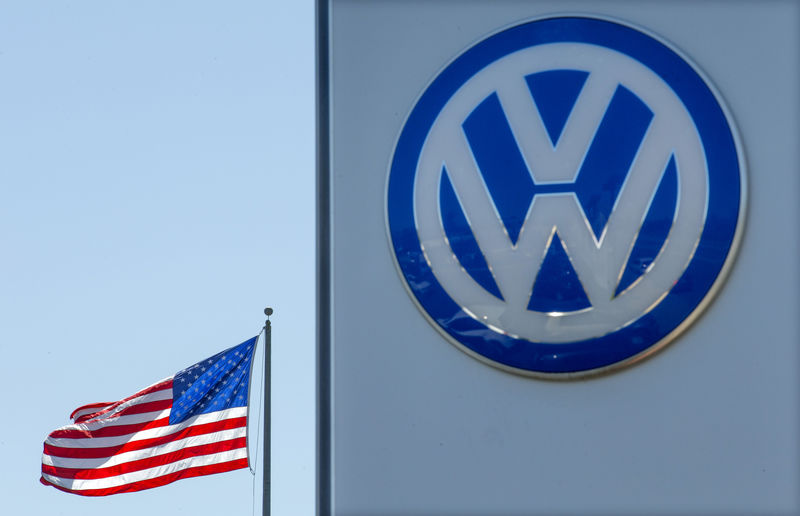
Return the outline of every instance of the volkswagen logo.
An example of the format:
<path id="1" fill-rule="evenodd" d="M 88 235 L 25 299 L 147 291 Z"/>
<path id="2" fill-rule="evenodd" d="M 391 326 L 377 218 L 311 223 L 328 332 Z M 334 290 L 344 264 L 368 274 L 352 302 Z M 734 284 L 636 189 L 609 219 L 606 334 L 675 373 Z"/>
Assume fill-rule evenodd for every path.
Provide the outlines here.
<path id="1" fill-rule="evenodd" d="M 387 184 L 387 226 L 395 261 L 407 289 L 424 315 L 449 341 L 476 358 L 505 369 L 533 376 L 572 377 L 603 371 L 638 360 L 665 345 L 685 329 L 708 304 L 729 270 L 743 227 L 745 183 L 743 161 L 733 126 L 717 94 L 695 66 L 668 44 L 645 31 L 612 20 L 582 17 L 554 17 L 527 22 L 495 33 L 463 52 L 437 75 L 420 96 L 406 120 L 395 147 Z"/>

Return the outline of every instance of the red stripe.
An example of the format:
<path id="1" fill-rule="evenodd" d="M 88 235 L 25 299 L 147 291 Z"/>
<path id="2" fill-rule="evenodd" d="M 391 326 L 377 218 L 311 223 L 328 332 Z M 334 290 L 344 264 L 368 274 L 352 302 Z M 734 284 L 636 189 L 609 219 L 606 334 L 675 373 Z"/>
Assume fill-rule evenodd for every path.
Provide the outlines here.
<path id="1" fill-rule="evenodd" d="M 104 403 L 97 403 L 85 405 L 74 410 L 70 415 L 70 419 L 74 419 L 76 413 L 89 409 L 93 409 L 92 412 L 86 414 L 80 417 L 84 418 L 91 414 L 99 409 L 106 407 L 114 403 L 115 402 L 106 402 Z"/>
<path id="2" fill-rule="evenodd" d="M 172 434 L 159 437 L 132 441 L 123 444 L 108 447 L 88 448 L 76 448 L 56 446 L 44 443 L 44 454 L 57 457 L 78 458 L 98 458 L 109 457 L 115 454 L 144 449 L 164 444 L 191 436 L 199 435 L 246 426 L 247 422 L 247 417 L 238 417 L 210 423 L 192 425 Z"/>
<path id="3" fill-rule="evenodd" d="M 78 479 L 97 479 L 110 477 L 160 466 L 188 458 L 201 456 L 238 449 L 246 447 L 246 437 L 242 437 L 201 445 L 182 448 L 172 452 L 153 456 L 108 467 L 92 468 L 68 468 L 42 465 L 42 472 L 63 478 Z"/>
<path id="4" fill-rule="evenodd" d="M 77 418 L 73 418 L 73 423 L 75 424 L 82 423 L 95 417 L 97 415 L 94 413 L 89 413 L 84 415 Z"/>
<path id="5" fill-rule="evenodd" d="M 248 462 L 247 458 L 243 458 L 227 462 L 190 468 L 163 476 L 114 487 L 101 489 L 73 490 L 61 487 L 51 483 L 42 477 L 39 481 L 46 485 L 51 485 L 60 490 L 84 496 L 103 496 L 120 493 L 129 492 L 133 492 L 165 485 L 181 479 L 226 472 L 248 467 Z"/>
<path id="6" fill-rule="evenodd" d="M 155 392 L 172 388 L 173 382 L 172 377 L 153 385 L 119 401 L 113 403 L 105 409 L 96 413 L 90 414 L 94 417 L 101 415 L 110 411 L 122 404 L 138 397 Z M 71 419 L 75 413 L 85 408 L 90 408 L 96 405 L 104 406 L 101 404 L 90 404 L 77 408 L 70 417 Z"/>
<path id="7" fill-rule="evenodd" d="M 125 415 L 131 415 L 165 410 L 171 408 L 173 403 L 172 397 L 171 399 L 156 400 L 132 405 L 103 419 L 97 419 L 99 421 L 113 420 L 115 418 Z M 95 416 L 94 419 L 95 419 L 99 416 Z"/>
<path id="8" fill-rule="evenodd" d="M 98 413 L 92 413 L 80 417 L 75 420 L 76 424 L 94 421 L 111 421 L 116 418 L 125 415 L 131 415 L 159 411 L 171 408 L 172 404 L 172 399 L 166 399 L 137 403 L 125 408 L 107 416 L 103 417 L 108 412 Z"/>
<path id="9" fill-rule="evenodd" d="M 133 434 L 148 429 L 169 426 L 169 416 L 153 420 L 139 423 L 110 425 L 96 430 L 84 430 L 72 428 L 56 430 L 49 435 L 49 437 L 56 438 L 70 438 L 75 439 L 105 437 L 115 437 Z M 171 404 L 171 400 L 167 400 Z M 164 409 L 158 409 L 159 411 Z"/>

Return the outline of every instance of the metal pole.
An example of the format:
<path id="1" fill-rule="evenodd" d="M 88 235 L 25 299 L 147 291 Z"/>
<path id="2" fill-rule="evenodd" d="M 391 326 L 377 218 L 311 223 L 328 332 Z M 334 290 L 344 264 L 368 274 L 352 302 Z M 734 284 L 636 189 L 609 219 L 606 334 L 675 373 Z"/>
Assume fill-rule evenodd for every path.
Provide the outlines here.
<path id="1" fill-rule="evenodd" d="M 271 398 L 271 323 L 269 319 L 273 312 L 273 308 L 264 308 L 264 314 L 268 317 L 265 323 L 264 344 L 265 361 L 264 378 L 264 406 L 263 410 L 264 414 L 263 479 L 263 498 L 262 502 L 263 516 L 269 516 L 271 512 Z"/>

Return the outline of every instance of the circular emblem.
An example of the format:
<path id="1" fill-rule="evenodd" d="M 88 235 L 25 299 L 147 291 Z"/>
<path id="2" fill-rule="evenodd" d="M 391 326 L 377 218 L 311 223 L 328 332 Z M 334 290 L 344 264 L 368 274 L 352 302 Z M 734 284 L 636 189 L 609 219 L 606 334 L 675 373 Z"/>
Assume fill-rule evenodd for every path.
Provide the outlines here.
<path id="1" fill-rule="evenodd" d="M 503 30 L 472 46 L 443 69 L 422 94 L 406 121 L 395 147 L 387 187 L 387 224 L 395 261 L 414 300 L 433 325 L 458 347 L 491 364 L 525 374 L 544 376 L 575 376 L 629 363 L 667 344 L 705 307 L 725 276 L 740 236 L 744 209 L 744 172 L 734 132 L 719 99 L 697 70 L 669 45 L 635 28 L 600 18 L 558 17 L 532 21 Z"/>

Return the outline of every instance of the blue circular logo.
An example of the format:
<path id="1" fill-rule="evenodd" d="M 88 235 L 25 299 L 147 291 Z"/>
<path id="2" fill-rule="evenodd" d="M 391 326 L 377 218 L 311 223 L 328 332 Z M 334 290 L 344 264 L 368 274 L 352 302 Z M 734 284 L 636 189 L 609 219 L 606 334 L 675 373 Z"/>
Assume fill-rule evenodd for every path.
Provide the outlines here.
<path id="1" fill-rule="evenodd" d="M 490 36 L 463 52 L 435 77 L 414 106 L 397 141 L 387 184 L 387 220 L 394 258 L 409 291 L 422 312 L 449 341 L 475 357 L 505 369 L 534 376 L 567 377 L 599 372 L 632 362 L 662 347 L 687 327 L 712 298 L 730 266 L 741 232 L 744 208 L 744 172 L 733 129 L 717 96 L 695 67 L 665 43 L 637 29 L 613 21 L 582 17 L 555 17 L 523 23 Z"/>

